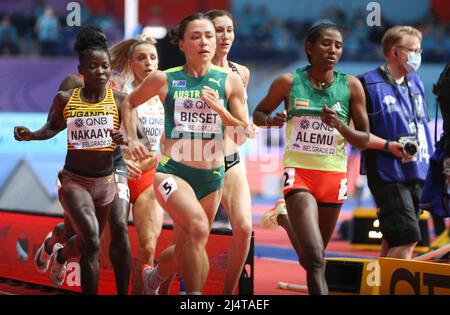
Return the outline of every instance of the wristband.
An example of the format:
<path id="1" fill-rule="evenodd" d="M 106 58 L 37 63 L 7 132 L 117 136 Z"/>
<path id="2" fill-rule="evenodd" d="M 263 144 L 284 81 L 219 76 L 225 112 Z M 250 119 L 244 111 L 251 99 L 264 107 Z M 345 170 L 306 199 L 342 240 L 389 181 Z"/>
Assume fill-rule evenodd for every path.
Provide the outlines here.
<path id="1" fill-rule="evenodd" d="M 384 151 L 389 152 L 389 145 L 390 141 L 388 140 L 387 139 L 384 145 Z"/>

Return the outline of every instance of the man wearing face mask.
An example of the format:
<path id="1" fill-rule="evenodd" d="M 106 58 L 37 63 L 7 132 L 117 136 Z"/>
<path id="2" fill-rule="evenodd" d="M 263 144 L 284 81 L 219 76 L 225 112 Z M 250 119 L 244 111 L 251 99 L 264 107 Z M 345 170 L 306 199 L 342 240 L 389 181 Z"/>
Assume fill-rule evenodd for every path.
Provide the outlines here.
<path id="1" fill-rule="evenodd" d="M 404 259 L 412 258 L 413 249 L 421 237 L 419 222 L 421 211 L 418 204 L 420 193 L 426 177 L 429 164 L 429 157 L 433 150 L 430 134 L 427 123 L 428 119 L 423 82 L 416 72 L 421 64 L 421 47 L 422 33 L 411 26 L 395 26 L 386 31 L 382 39 L 382 46 L 385 59 L 385 64 L 360 76 L 365 92 L 371 132 L 368 148 L 361 154 L 361 174 L 367 174 L 368 184 L 377 205 L 381 231 L 383 235 L 381 256 Z"/>

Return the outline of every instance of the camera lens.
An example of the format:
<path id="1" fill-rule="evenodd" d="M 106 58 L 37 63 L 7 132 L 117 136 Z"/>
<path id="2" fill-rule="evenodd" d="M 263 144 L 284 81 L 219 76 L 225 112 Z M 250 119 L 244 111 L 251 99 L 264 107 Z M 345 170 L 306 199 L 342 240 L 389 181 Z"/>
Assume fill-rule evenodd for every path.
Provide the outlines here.
<path id="1" fill-rule="evenodd" d="M 403 149 L 405 153 L 411 156 L 413 156 L 418 152 L 418 148 L 416 144 L 411 142 L 407 142 L 404 146 Z"/>

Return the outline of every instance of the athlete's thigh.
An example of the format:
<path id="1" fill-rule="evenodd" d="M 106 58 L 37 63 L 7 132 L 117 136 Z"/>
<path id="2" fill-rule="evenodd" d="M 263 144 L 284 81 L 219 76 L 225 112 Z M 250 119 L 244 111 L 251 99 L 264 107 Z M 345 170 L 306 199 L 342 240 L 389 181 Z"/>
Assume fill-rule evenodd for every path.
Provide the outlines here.
<path id="1" fill-rule="evenodd" d="M 229 217 L 231 225 L 240 224 L 244 222 L 250 224 L 252 220 L 252 215 L 251 194 L 243 163 L 239 163 L 226 172 L 222 197 L 222 203 Z"/>
<path id="2" fill-rule="evenodd" d="M 104 205 L 101 206 L 97 205 L 95 211 L 95 215 L 98 223 L 99 231 L 99 236 L 103 232 L 105 228 L 108 221 L 109 215 L 109 211 L 110 213 L 113 203 L 112 201 L 110 204 Z"/>
<path id="3" fill-rule="evenodd" d="M 319 226 L 325 248 L 332 236 L 342 205 L 339 206 L 327 207 L 321 206 L 318 211 L 319 213 Z"/>
<path id="4" fill-rule="evenodd" d="M 287 197 L 286 203 L 289 220 L 296 236 L 301 245 L 313 245 L 318 243 L 316 242 L 322 242 L 322 240 L 318 222 L 318 209 L 316 199 L 308 192 L 298 192 Z"/>
<path id="5" fill-rule="evenodd" d="M 64 202 L 65 206 L 66 215 L 68 215 L 71 221 L 73 227 L 79 237 L 83 238 L 84 235 L 89 235 L 93 232 L 98 232 L 98 224 L 95 211 L 95 207 L 91 195 L 86 190 L 78 188 L 61 188 L 61 196 Z"/>
<path id="6" fill-rule="evenodd" d="M 178 224 L 180 228 L 187 232 L 195 221 L 199 221 L 208 220 L 202 206 L 197 199 L 194 191 L 190 185 L 184 180 L 173 174 L 160 173 L 156 172 L 154 180 L 154 189 L 156 198 L 164 210 L 168 212 L 174 222 Z"/>
<path id="7" fill-rule="evenodd" d="M 111 233 L 120 232 L 121 229 L 126 228 L 128 223 L 129 203 L 129 192 L 127 182 L 127 178 L 128 177 L 116 174 L 116 178 L 117 192 L 114 198 L 109 215 L 108 221 L 111 229 Z"/>
<path id="8" fill-rule="evenodd" d="M 133 212 L 134 224 L 140 239 L 147 237 L 151 234 L 155 234 L 157 237 L 160 233 L 162 228 L 163 218 L 163 211 L 161 207 L 156 199 L 155 194 L 153 189 L 153 185 L 150 185 L 138 196 L 134 205 L 133 206 Z"/>

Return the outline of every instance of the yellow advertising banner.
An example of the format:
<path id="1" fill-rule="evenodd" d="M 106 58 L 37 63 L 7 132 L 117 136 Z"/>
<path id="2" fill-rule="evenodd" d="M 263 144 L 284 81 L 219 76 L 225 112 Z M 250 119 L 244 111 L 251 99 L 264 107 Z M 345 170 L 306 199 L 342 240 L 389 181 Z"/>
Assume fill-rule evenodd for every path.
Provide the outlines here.
<path id="1" fill-rule="evenodd" d="M 379 262 L 381 273 L 381 284 L 379 293 L 382 295 L 450 295 L 450 264 L 426 262 L 388 258 L 379 258 Z"/>

